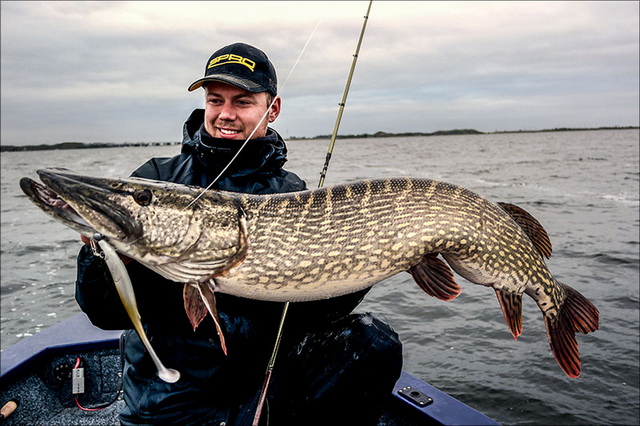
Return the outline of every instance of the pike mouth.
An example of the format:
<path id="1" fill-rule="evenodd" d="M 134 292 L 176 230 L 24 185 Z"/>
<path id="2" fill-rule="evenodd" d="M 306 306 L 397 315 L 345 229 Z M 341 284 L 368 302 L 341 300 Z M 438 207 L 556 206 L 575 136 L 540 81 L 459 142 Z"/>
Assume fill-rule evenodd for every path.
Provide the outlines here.
<path id="1" fill-rule="evenodd" d="M 56 219 L 84 235 L 91 237 L 96 232 L 121 241 L 139 238 L 142 233 L 140 225 L 125 211 L 116 204 L 109 201 L 107 196 L 110 190 L 84 181 L 80 176 L 62 169 L 37 170 L 44 185 L 27 178 L 21 178 L 20 183 L 21 188 L 34 204 Z"/>

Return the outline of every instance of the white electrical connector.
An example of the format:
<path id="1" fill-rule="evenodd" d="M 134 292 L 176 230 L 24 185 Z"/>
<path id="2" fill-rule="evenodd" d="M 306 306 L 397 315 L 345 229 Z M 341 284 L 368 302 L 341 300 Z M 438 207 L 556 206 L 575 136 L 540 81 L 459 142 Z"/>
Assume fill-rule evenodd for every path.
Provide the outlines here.
<path id="1" fill-rule="evenodd" d="M 84 393 L 84 368 L 74 368 L 72 371 L 72 394 L 80 394 Z"/>

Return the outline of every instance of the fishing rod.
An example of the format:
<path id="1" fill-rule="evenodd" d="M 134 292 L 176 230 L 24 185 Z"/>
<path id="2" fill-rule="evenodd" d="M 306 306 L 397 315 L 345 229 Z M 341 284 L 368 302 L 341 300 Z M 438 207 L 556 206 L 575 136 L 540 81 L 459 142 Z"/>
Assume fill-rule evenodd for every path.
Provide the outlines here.
<path id="1" fill-rule="evenodd" d="M 339 110 L 331 137 L 330 142 L 323 167 L 319 178 L 318 189 L 323 186 L 335 144 L 336 139 L 354 72 L 367 24 L 373 0 L 370 0 L 368 6 L 363 23 L 347 80 L 339 106 Z M 284 326 L 289 308 L 290 302 L 286 302 L 283 308 L 274 346 L 267 368 L 264 381 L 252 426 L 258 426 L 266 398 L 268 388 L 275 364 L 283 333 Z"/>
<path id="2" fill-rule="evenodd" d="M 318 184 L 318 188 L 321 188 L 324 184 L 325 179 L 330 161 L 332 156 L 338 131 L 341 121 L 351 83 L 364 34 L 368 20 L 368 16 L 370 11 L 373 0 L 370 0 L 361 31 L 355 52 L 353 58 L 350 70 L 345 87 L 341 101 L 339 104 L 339 109 L 338 113 L 332 134 L 324 165 L 320 175 L 320 179 Z"/>

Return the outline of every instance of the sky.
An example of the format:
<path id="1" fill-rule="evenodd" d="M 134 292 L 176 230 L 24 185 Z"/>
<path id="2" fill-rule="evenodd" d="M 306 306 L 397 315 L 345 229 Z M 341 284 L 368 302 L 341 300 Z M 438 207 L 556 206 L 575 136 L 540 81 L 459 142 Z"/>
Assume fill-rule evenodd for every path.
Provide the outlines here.
<path id="1" fill-rule="evenodd" d="M 1 1 L 1 144 L 6 145 L 51 144 L 69 141 L 90 142 L 165 142 L 182 140 L 182 124 L 193 109 L 204 106 L 203 90 L 188 92 L 186 87 L 203 75 L 205 63 L 216 49 L 241 40 L 265 51 L 278 71 L 279 93 L 283 97 L 282 113 L 273 125 L 285 138 L 327 135 L 332 132 L 369 1 L 339 2 L 282 1 L 142 2 L 36 2 Z M 471 128 L 486 132 L 573 127 L 634 126 L 639 125 L 639 1 L 577 2 L 468 2 L 374 1 L 372 6 L 340 127 L 340 134 L 419 132 Z"/>

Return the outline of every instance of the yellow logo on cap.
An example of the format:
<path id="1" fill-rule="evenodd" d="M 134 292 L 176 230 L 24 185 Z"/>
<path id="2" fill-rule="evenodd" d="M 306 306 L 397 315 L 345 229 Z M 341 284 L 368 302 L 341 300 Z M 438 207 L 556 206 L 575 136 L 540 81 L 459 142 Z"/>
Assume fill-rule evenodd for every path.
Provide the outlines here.
<path id="1" fill-rule="evenodd" d="M 250 69 L 253 73 L 256 63 L 255 62 L 247 58 L 242 57 L 238 55 L 232 54 L 225 54 L 215 58 L 211 60 L 207 68 L 208 69 L 218 66 L 234 63 L 243 65 Z"/>

